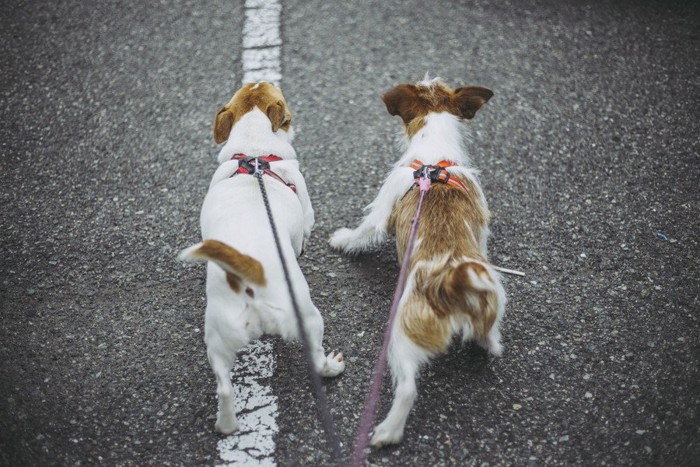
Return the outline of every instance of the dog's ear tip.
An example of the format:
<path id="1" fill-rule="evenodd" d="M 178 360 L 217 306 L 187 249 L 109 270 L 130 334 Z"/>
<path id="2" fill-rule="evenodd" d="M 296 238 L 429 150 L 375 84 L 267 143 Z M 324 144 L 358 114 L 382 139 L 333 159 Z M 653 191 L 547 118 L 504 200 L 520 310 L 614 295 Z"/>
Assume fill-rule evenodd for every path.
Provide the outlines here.
<path id="1" fill-rule="evenodd" d="M 479 86 L 470 86 L 466 87 L 461 87 L 455 90 L 455 99 L 458 106 L 463 117 L 467 119 L 472 119 L 476 114 L 479 109 L 493 97 L 494 93 L 490 89 Z"/>
<path id="2" fill-rule="evenodd" d="M 271 123 L 273 132 L 276 132 L 285 124 L 287 111 L 288 111 L 285 103 L 281 98 L 268 107 L 267 111 L 267 115 Z"/>

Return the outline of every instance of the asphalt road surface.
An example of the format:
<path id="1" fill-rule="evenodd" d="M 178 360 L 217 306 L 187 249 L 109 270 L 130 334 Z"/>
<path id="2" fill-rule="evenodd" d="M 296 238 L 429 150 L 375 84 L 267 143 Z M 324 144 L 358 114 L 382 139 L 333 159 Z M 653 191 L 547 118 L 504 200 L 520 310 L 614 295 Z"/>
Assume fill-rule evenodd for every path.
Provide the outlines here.
<path id="1" fill-rule="evenodd" d="M 348 259 L 329 249 L 327 238 L 337 228 L 355 225 L 396 157 L 400 120 L 388 116 L 378 95 L 398 83 L 419 81 L 428 72 L 454 85 L 480 84 L 496 94 L 470 124 L 474 136 L 470 149 L 494 217 L 490 250 L 493 263 L 526 272 L 525 278 L 506 277 L 508 304 L 503 328 L 505 356 L 492 361 L 476 346 L 455 347 L 424 371 L 402 445 L 370 452 L 371 465 L 697 465 L 700 458 L 699 198 L 700 7 L 694 2 L 572 1 L 499 2 L 343 1 L 282 1 L 281 83 L 295 118 L 298 149 L 318 222 L 301 263 L 326 324 L 326 346 L 346 354 L 346 374 L 324 383 L 347 463 L 398 272 L 393 243 L 360 258 Z M 57 2 L 18 1 L 1 6 L 0 313 L 0 465 L 211 465 L 223 463 L 214 430 L 215 386 L 203 344 L 204 268 L 179 265 L 175 253 L 199 238 L 198 214 L 218 153 L 210 129 L 214 113 L 240 84 L 242 34 L 245 18 L 243 1 L 67 1 Z M 267 383 L 278 402 L 273 460 L 279 465 L 326 465 L 331 462 L 316 414 L 299 346 L 268 338 L 275 364 Z M 387 411 L 391 392 L 385 387 L 379 416 Z"/>

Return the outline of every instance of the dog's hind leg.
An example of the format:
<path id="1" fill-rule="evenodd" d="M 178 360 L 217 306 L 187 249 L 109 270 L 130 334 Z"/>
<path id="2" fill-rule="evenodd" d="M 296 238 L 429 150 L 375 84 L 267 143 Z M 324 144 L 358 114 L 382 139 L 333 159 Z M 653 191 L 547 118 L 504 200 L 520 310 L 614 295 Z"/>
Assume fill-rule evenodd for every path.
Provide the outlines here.
<path id="1" fill-rule="evenodd" d="M 478 345 L 489 352 L 489 354 L 495 357 L 500 357 L 503 352 L 503 346 L 500 341 L 501 341 L 501 335 L 497 321 L 484 339 L 479 341 Z"/>
<path id="2" fill-rule="evenodd" d="M 343 354 L 332 352 L 326 356 L 322 345 L 324 326 L 322 317 L 315 305 L 311 304 L 311 313 L 307 314 L 306 318 L 310 349 L 312 354 L 316 369 L 322 377 L 333 377 L 338 375 L 344 371 L 345 365 Z"/>
<path id="3" fill-rule="evenodd" d="M 345 365 L 343 354 L 332 352 L 326 355 L 322 344 L 324 329 L 324 325 L 322 317 L 319 311 L 309 299 L 302 312 L 312 357 L 317 372 L 323 377 L 333 377 L 338 375 L 344 371 Z"/>
<path id="4" fill-rule="evenodd" d="M 501 343 L 500 323 L 504 313 L 506 299 L 504 289 L 499 279 L 494 282 L 495 290 L 490 295 L 490 299 L 486 300 L 486 305 L 491 308 L 491 313 L 497 315 L 491 327 L 485 337 L 478 342 L 480 346 L 489 352 L 489 354 L 495 357 L 500 357 L 503 352 L 503 346 Z"/>
<path id="5" fill-rule="evenodd" d="M 389 358 L 389 363 L 394 383 L 394 398 L 391 409 L 383 422 L 375 427 L 370 443 L 372 446 L 379 447 L 385 445 L 398 443 L 402 440 L 405 426 L 408 416 L 417 396 L 416 380 L 422 363 L 428 360 L 429 354 L 414 344 L 396 326 L 394 330 Z"/>
<path id="6" fill-rule="evenodd" d="M 230 371 L 235 360 L 235 354 L 227 356 L 227 352 L 208 349 L 208 358 L 215 375 L 217 383 L 218 408 L 217 419 L 215 426 L 216 431 L 223 434 L 229 434 L 239 430 L 239 424 L 235 414 L 233 388 L 230 377 Z"/>

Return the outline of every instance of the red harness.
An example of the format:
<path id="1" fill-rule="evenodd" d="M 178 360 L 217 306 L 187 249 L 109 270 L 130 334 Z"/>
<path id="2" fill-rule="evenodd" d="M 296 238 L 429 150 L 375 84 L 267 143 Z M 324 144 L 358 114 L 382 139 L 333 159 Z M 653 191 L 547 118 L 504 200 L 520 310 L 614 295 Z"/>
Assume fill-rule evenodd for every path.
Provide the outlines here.
<path id="1" fill-rule="evenodd" d="M 427 170 L 427 174 L 433 183 L 438 182 L 446 184 L 463 190 L 468 191 L 467 187 L 462 181 L 457 178 L 452 178 L 450 173 L 446 170 L 447 168 L 455 165 L 451 161 L 443 160 L 434 165 L 425 165 L 422 161 L 415 159 L 410 166 L 414 171 L 414 177 L 416 180 L 416 184 L 418 184 L 418 179 L 422 174 L 423 170 Z"/>
<path id="2" fill-rule="evenodd" d="M 237 160 L 239 165 L 238 168 L 231 176 L 232 177 L 238 174 L 247 174 L 252 175 L 255 173 L 256 159 L 258 162 L 259 166 L 262 170 L 264 175 L 268 175 L 279 181 L 287 186 L 295 193 L 297 192 L 295 184 L 286 182 L 284 179 L 270 169 L 270 163 L 284 160 L 281 158 L 272 154 L 255 158 L 256 157 L 249 157 L 241 153 L 232 155 L 231 160 Z"/>

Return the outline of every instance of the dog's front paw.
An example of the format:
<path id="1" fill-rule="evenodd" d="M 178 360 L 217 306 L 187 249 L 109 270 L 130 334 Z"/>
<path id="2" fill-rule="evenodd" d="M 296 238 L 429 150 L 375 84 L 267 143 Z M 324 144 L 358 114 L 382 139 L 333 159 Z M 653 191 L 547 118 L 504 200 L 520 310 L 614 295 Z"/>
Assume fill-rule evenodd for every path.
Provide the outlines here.
<path id="1" fill-rule="evenodd" d="M 219 416 L 215 424 L 215 428 L 216 432 L 227 435 L 235 432 L 239 430 L 240 428 L 239 424 L 236 418 L 226 417 Z"/>
<path id="2" fill-rule="evenodd" d="M 341 228 L 332 234 L 329 242 L 332 247 L 338 250 L 346 251 L 347 252 L 350 248 L 351 243 L 353 239 L 353 230 L 346 228 Z"/>
<path id="3" fill-rule="evenodd" d="M 332 351 L 325 359 L 322 368 L 320 368 L 319 373 L 322 377 L 334 377 L 338 375 L 344 371 L 345 367 L 344 357 L 342 353 L 338 353 L 337 355 Z"/>
<path id="4" fill-rule="evenodd" d="M 370 446 L 379 447 L 387 445 L 396 444 L 402 441 L 403 435 L 403 429 L 397 429 L 388 425 L 386 421 L 375 427 L 372 437 L 370 441 Z"/>

